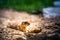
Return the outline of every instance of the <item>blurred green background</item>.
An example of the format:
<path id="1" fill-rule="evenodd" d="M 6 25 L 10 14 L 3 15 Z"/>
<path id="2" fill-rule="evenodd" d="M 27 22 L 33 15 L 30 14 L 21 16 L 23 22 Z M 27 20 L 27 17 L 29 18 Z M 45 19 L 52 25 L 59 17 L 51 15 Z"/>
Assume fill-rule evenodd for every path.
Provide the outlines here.
<path id="1" fill-rule="evenodd" d="M 42 8 L 49 7 L 49 6 L 53 6 L 53 4 L 54 0 L 0 0 L 0 8 L 8 8 L 9 9 L 10 8 L 21 11 L 29 11 L 38 10 L 42 10 Z"/>

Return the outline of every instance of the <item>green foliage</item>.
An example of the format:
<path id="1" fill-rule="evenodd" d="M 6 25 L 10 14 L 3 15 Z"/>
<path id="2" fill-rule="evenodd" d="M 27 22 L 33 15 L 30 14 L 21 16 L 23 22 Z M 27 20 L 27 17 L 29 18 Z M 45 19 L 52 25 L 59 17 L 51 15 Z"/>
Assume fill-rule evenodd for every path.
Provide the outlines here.
<path id="1" fill-rule="evenodd" d="M 24 11 L 35 10 L 40 10 L 45 7 L 52 6 L 53 6 L 53 1 L 55 0 L 0 0 L 0 8 L 12 8 L 18 10 Z"/>

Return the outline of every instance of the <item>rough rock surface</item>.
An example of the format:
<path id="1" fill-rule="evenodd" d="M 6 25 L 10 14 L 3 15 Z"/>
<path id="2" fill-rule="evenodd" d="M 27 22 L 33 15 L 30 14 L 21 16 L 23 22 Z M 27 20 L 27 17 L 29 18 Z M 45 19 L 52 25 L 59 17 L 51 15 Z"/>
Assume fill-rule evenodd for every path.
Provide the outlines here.
<path id="1" fill-rule="evenodd" d="M 26 12 L 17 12 L 17 11 L 13 11 L 13 10 L 2 10 L 0 11 L 0 40 L 60 40 L 60 19 L 57 17 L 56 18 L 52 18 L 52 19 L 47 19 L 40 16 L 39 15 L 32 15 L 32 14 L 28 14 Z M 13 25 L 12 27 L 15 27 L 17 23 L 17 25 L 21 25 L 22 22 L 25 22 L 25 21 L 30 23 L 30 25 L 26 27 L 26 32 L 22 32 L 22 31 L 14 29 L 13 28 L 8 27 L 9 26 L 9 24 Z M 40 31 L 38 33 L 37 32 L 35 33 L 36 30 L 38 31 L 39 29 Z M 41 30 L 40 30 L 41 29 Z M 31 31 L 31 32 L 30 32 Z"/>

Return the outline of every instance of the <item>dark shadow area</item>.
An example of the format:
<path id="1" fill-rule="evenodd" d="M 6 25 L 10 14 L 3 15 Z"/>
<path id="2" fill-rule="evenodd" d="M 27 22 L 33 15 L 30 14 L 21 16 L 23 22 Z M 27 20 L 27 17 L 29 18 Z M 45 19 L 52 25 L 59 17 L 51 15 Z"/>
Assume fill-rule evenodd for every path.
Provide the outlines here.
<path id="1" fill-rule="evenodd" d="M 24 40 L 26 39 L 20 38 L 16 38 L 16 40 Z"/>

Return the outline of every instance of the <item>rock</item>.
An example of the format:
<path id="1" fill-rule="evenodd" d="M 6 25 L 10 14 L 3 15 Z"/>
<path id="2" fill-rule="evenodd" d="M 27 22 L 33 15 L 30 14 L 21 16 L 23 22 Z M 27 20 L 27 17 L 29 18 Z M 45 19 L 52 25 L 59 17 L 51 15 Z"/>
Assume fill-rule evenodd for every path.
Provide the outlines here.
<path id="1" fill-rule="evenodd" d="M 43 14 L 45 18 L 49 18 L 60 17 L 60 10 L 59 12 L 60 8 L 54 7 L 55 8 L 51 7 L 47 7 L 49 8 L 44 8 L 43 10 Z"/>
<path id="2" fill-rule="evenodd" d="M 60 36 L 60 31 L 59 33 L 60 29 L 60 25 L 59 22 L 60 24 L 60 19 L 59 18 L 49 19 L 45 19 L 45 18 L 40 16 L 40 18 L 38 15 L 34 15 L 26 14 L 26 12 L 22 12 L 10 11 L 7 10 L 3 11 L 3 9 L 0 15 L 1 15 L 0 18 L 0 22 L 1 20 L 0 25 L 0 40 L 53 40 L 54 39 L 55 40 L 56 37 L 55 36 L 59 37 L 60 38 L 59 34 Z M 19 26 L 23 28 L 22 25 L 22 22 L 25 26 L 28 22 L 29 25 L 27 25 L 26 30 L 26 32 L 22 31 L 18 29 L 16 30 L 17 26 L 18 28 Z M 3 16 L 3 14 L 4 14 L 4 15 Z M 8 15 L 10 16 L 7 16 Z M 2 16 L 2 17 L 1 18 L 1 16 Z M 23 30 L 24 30 L 25 29 L 23 29 Z M 58 39 L 58 38 L 57 37 L 57 39 Z M 15 28 L 15 27 L 16 27 L 16 28 Z"/>

